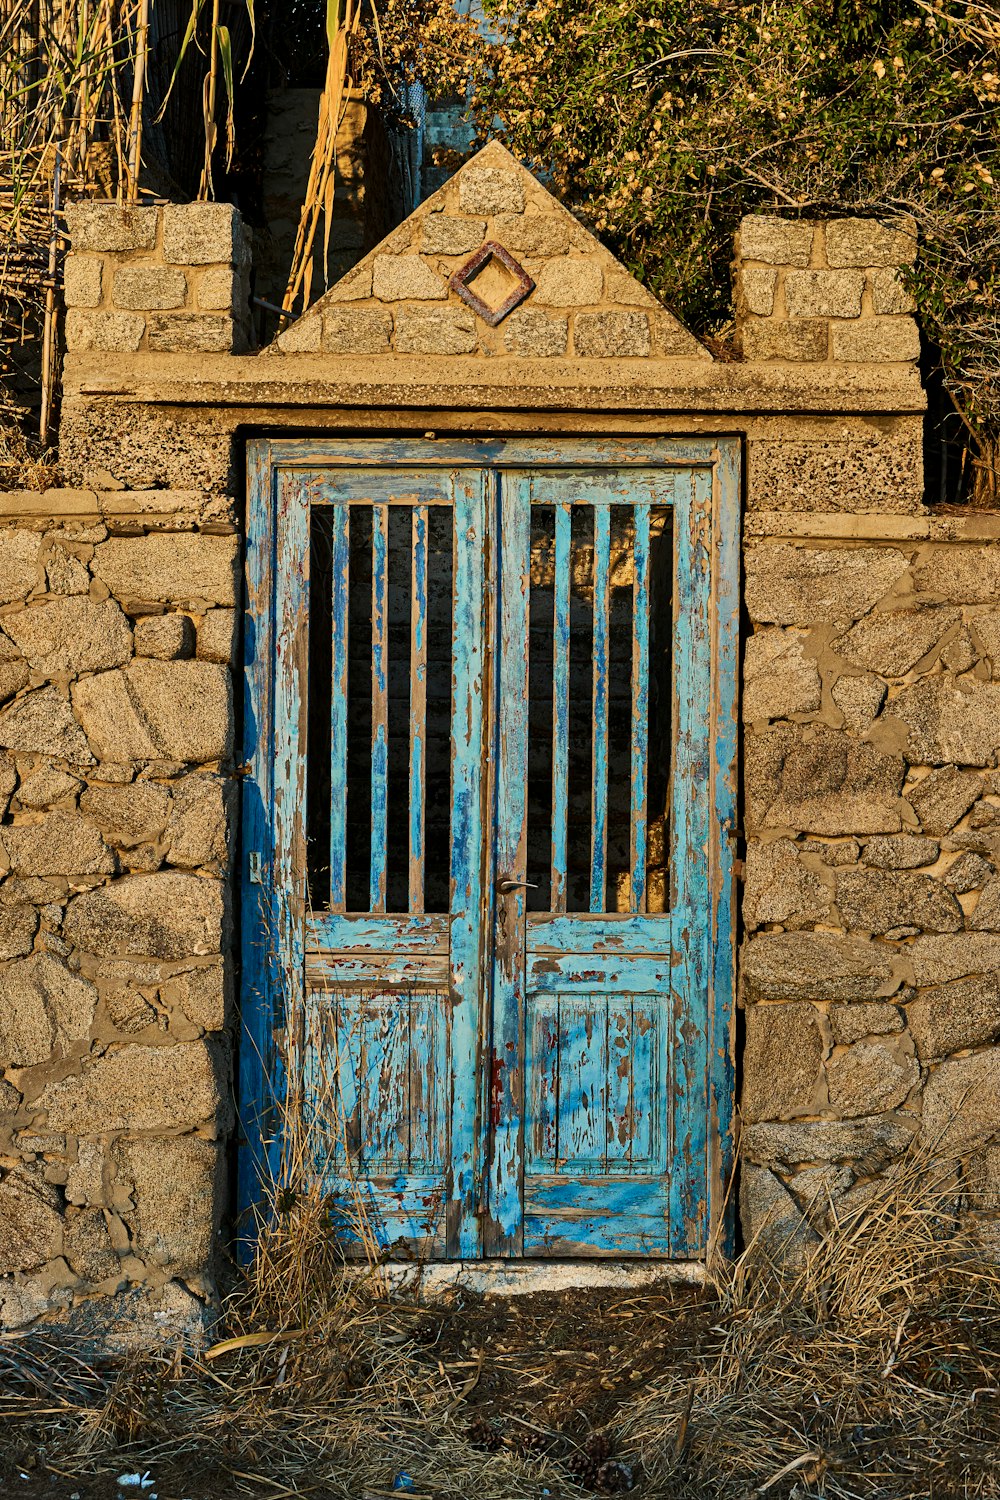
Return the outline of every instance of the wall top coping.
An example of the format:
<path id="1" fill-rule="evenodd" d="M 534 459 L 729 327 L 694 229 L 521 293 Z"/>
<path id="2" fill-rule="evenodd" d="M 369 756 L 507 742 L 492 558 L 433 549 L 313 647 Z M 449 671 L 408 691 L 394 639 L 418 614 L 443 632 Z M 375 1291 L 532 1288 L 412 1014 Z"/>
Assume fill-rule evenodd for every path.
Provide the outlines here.
<path id="1" fill-rule="evenodd" d="M 526 411 L 625 411 L 747 413 L 922 413 L 927 405 L 916 368 L 909 364 L 744 364 L 686 360 L 626 359 L 462 360 L 429 358 L 401 368 L 398 358 L 287 354 L 277 359 L 230 355 L 142 354 L 117 356 L 110 372 L 107 356 L 68 354 L 64 369 L 64 396 L 68 401 L 112 398 L 151 405 L 259 408 L 365 407 Z"/>

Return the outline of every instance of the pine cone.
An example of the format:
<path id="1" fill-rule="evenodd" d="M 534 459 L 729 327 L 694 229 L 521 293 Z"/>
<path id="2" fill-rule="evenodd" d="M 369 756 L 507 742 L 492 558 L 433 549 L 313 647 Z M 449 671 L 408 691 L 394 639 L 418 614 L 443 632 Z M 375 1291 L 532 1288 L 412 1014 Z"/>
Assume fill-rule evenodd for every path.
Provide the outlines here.
<path id="1" fill-rule="evenodd" d="M 501 1445 L 502 1437 L 495 1424 L 489 1418 L 478 1416 L 471 1421 L 467 1430 L 468 1439 L 475 1446 L 490 1452 L 496 1452 Z"/>
<path id="2" fill-rule="evenodd" d="M 610 1434 L 606 1431 L 598 1430 L 589 1434 L 582 1444 L 583 1451 L 588 1457 L 601 1463 L 610 1457 L 613 1451 L 613 1444 Z"/>
<path id="3" fill-rule="evenodd" d="M 514 1451 L 525 1457 L 529 1457 L 546 1451 L 550 1445 L 550 1438 L 545 1432 L 532 1428 L 519 1426 L 511 1436 L 510 1444 Z"/>
<path id="4" fill-rule="evenodd" d="M 593 1487 L 599 1494 L 611 1494 L 627 1492 L 632 1489 L 634 1482 L 632 1470 L 628 1465 L 617 1459 L 608 1459 L 599 1466 L 596 1473 Z"/>

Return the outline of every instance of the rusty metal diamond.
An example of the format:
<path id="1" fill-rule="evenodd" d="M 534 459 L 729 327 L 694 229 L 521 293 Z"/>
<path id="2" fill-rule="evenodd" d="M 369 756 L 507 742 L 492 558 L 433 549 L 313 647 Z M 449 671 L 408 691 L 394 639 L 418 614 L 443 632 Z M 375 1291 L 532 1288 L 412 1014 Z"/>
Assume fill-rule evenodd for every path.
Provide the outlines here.
<path id="1" fill-rule="evenodd" d="M 529 295 L 535 286 L 533 279 L 506 249 L 497 242 L 487 241 L 450 278 L 449 285 L 458 295 L 488 326 L 495 327 Z M 514 279 L 514 284 L 500 302 L 493 306 L 471 288 L 473 281 L 486 271 L 493 261 Z"/>

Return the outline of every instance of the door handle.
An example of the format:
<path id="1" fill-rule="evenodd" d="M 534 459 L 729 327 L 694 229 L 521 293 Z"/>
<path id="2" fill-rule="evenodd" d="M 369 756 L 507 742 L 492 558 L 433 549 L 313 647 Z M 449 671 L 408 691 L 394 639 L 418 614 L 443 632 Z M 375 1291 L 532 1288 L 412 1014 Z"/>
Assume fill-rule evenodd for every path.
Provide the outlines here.
<path id="1" fill-rule="evenodd" d="M 504 877 L 498 880 L 496 886 L 497 892 L 501 895 L 508 895 L 522 890 L 539 888 L 536 883 Z"/>

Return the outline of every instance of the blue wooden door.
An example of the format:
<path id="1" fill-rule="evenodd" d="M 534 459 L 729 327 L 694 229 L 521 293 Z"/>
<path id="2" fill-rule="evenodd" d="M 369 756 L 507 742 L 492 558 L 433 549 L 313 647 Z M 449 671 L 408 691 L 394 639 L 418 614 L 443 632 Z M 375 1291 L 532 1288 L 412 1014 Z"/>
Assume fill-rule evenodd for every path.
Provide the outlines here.
<path id="1" fill-rule="evenodd" d="M 251 1202 L 280 1145 L 273 1119 L 276 1094 L 308 1123 L 309 1152 L 345 1237 L 433 1257 L 612 1255 L 703 1256 L 718 1213 L 728 1143 L 731 952 L 726 827 L 732 804 L 734 555 L 735 452 L 706 442 L 499 440 L 258 444 L 253 453 L 254 524 L 250 531 L 244 940 L 243 1199 Z"/>

